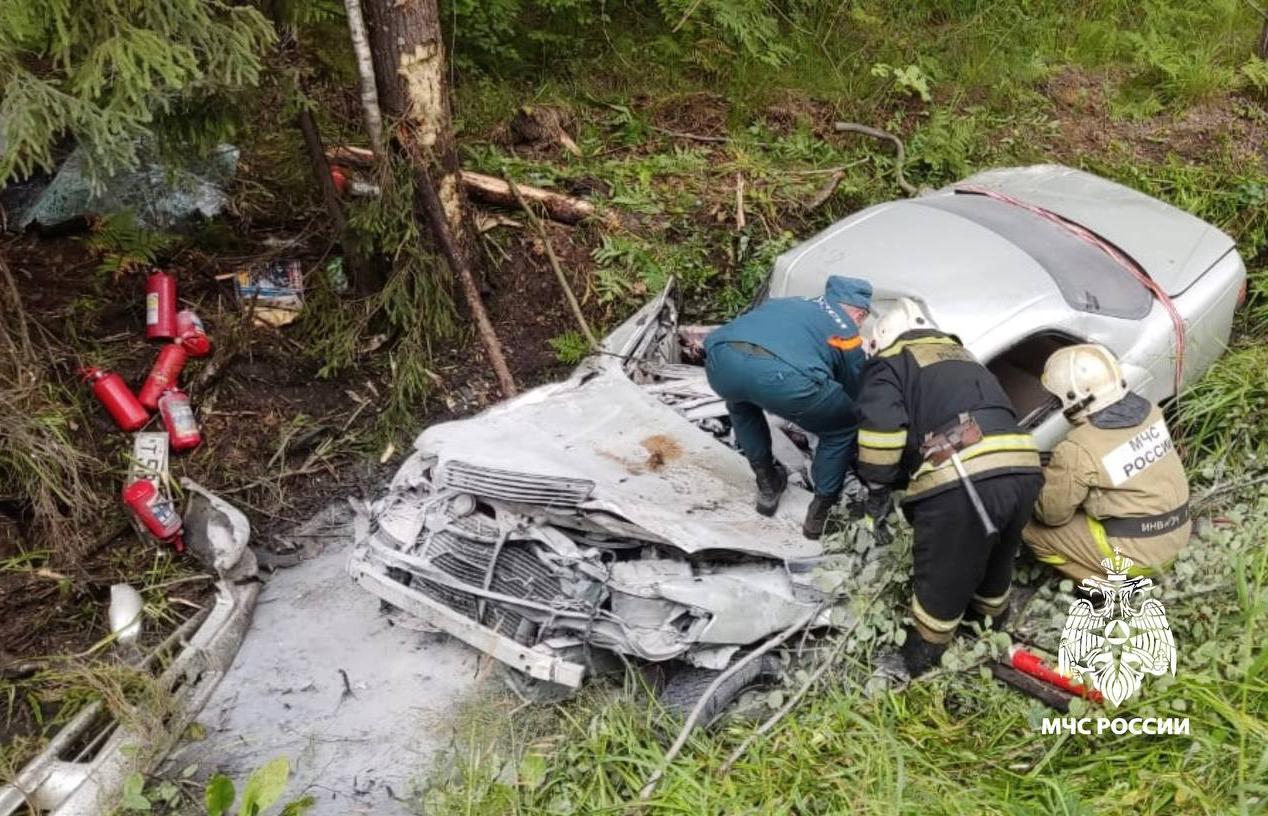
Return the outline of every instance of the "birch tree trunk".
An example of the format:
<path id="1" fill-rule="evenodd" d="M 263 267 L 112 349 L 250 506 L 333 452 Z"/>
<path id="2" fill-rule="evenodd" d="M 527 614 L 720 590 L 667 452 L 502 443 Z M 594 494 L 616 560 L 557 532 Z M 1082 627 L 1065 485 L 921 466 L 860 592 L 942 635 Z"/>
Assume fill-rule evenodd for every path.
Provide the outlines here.
<path id="1" fill-rule="evenodd" d="M 456 146 L 453 133 L 444 47 L 437 0 L 364 0 L 363 8 L 369 28 L 371 51 L 379 101 L 384 113 L 399 123 L 394 134 L 402 149 L 411 160 L 427 169 L 436 186 L 453 238 L 471 267 L 479 268 L 472 250 L 475 230 L 463 197 Z"/>
<path id="2" fill-rule="evenodd" d="M 362 106 L 367 130 L 372 148 L 376 154 L 381 156 L 384 148 L 382 120 L 371 48 L 362 12 L 360 0 L 344 0 L 350 37 L 357 65 Z"/>

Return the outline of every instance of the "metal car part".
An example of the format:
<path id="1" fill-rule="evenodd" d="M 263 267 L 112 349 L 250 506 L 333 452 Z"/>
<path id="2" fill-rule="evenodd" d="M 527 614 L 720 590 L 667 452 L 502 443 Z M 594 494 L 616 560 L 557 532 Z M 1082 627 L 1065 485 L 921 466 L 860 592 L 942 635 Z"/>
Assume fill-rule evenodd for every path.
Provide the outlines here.
<path id="1" fill-rule="evenodd" d="M 90 703 L 57 732 L 46 747 L 17 773 L 11 783 L 0 788 L 0 816 L 10 816 L 27 804 L 56 816 L 96 816 L 114 809 L 126 777 L 137 771 L 145 771 L 166 754 L 205 705 L 232 662 L 247 630 L 261 584 L 221 579 L 217 584 L 213 607 L 188 620 L 151 653 L 151 657 L 175 647 L 181 647 L 171 664 L 158 676 L 157 684 L 171 693 L 171 713 L 164 719 L 161 730 L 141 732 L 107 714 L 101 702 Z M 248 551 L 249 564 L 239 565 L 240 574 L 254 573 L 254 556 Z"/>

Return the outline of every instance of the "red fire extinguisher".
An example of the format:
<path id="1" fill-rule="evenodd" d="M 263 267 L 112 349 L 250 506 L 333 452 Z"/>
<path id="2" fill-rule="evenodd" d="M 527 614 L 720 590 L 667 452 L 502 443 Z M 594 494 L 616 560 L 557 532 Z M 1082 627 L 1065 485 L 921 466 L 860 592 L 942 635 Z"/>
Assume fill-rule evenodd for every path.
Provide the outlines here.
<path id="1" fill-rule="evenodd" d="M 146 335 L 148 339 L 173 339 L 176 335 L 176 281 L 174 277 L 160 270 L 156 270 L 148 277 L 146 287 Z"/>
<path id="2" fill-rule="evenodd" d="M 141 387 L 139 394 L 140 403 L 151 410 L 157 408 L 159 399 L 165 390 L 177 385 L 179 375 L 187 360 L 187 350 L 179 343 L 173 343 L 164 347 L 160 352 L 149 374 Z"/>
<path id="3" fill-rule="evenodd" d="M 183 523 L 172 501 L 161 497 L 155 484 L 147 479 L 139 479 L 125 485 L 121 495 L 130 510 L 152 535 L 163 541 L 170 541 L 178 552 L 184 552 L 184 542 L 180 535 Z"/>
<path id="4" fill-rule="evenodd" d="M 1015 669 L 1059 688 L 1072 694 L 1083 697 L 1097 703 L 1104 702 L 1101 692 L 1085 686 L 1081 683 L 1060 673 L 1046 665 L 1041 657 L 1014 643 L 1009 649 L 1009 661 Z"/>
<path id="5" fill-rule="evenodd" d="M 172 449 L 178 451 L 193 449 L 201 443 L 201 435 L 188 397 L 180 389 L 172 387 L 166 390 L 158 401 L 158 408 L 167 431 Z"/>
<path id="6" fill-rule="evenodd" d="M 85 382 L 91 382 L 94 395 L 108 411 L 120 429 L 129 432 L 138 430 L 145 425 L 149 418 L 148 413 L 119 374 L 92 367 L 87 367 L 79 370 Z"/>
<path id="7" fill-rule="evenodd" d="M 191 310 L 185 309 L 176 314 L 176 327 L 177 339 L 191 357 L 203 357 L 211 353 L 212 344 L 199 317 Z"/>

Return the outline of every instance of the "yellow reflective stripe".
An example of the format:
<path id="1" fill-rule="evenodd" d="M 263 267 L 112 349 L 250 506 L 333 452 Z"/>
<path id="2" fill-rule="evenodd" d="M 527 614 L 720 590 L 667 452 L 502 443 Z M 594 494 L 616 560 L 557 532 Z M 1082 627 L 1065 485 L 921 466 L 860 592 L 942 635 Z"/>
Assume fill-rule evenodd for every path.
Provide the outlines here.
<path id="1" fill-rule="evenodd" d="M 981 441 L 959 452 L 959 456 L 962 462 L 966 462 L 978 456 L 993 453 L 1011 451 L 1038 452 L 1031 435 L 1023 434 L 1002 434 L 987 436 Z M 912 478 L 919 478 L 934 471 L 955 467 L 949 458 L 937 467 L 926 461 L 916 472 Z"/>
<path id="2" fill-rule="evenodd" d="M 1110 544 L 1104 528 L 1100 521 L 1089 515 L 1087 517 L 1087 525 L 1095 543 L 1103 556 L 1111 559 L 1114 555 L 1114 549 Z"/>
<path id="3" fill-rule="evenodd" d="M 1114 554 L 1114 549 L 1110 542 L 1101 521 L 1090 516 L 1086 517 L 1089 530 L 1099 550 L 1108 558 L 1112 558 Z M 1134 577 L 1155 575 L 1159 572 L 1151 567 L 1133 562 L 1127 571 L 1128 576 Z M 1163 565 L 1163 569 L 1167 569 L 1171 565 L 1170 562 Z"/>
<path id="4" fill-rule="evenodd" d="M 999 606 L 1009 599 L 1012 590 L 1011 587 L 1002 594 L 994 597 L 987 597 L 979 595 L 975 592 L 972 596 L 972 600 L 983 605 L 995 607 Z"/>
<path id="5" fill-rule="evenodd" d="M 913 615 L 918 622 L 931 631 L 941 633 L 953 632 L 961 621 L 962 615 L 950 620 L 937 618 L 924 609 L 917 597 L 913 593 L 912 600 L 912 607 Z"/>
<path id="6" fill-rule="evenodd" d="M 858 461 L 862 463 L 883 466 L 895 465 L 900 463 L 903 453 L 903 448 L 885 449 L 879 449 L 868 447 L 860 447 L 858 451 Z"/>
<path id="7" fill-rule="evenodd" d="M 898 341 L 885 349 L 879 352 L 877 356 L 884 357 L 889 357 L 897 355 L 905 348 L 912 345 L 960 345 L 955 340 L 949 337 L 925 337 Z"/>
<path id="8" fill-rule="evenodd" d="M 891 432 L 865 430 L 861 429 L 858 434 L 858 441 L 861 446 L 879 449 L 904 448 L 907 442 L 908 433 L 906 429 Z"/>
<path id="9" fill-rule="evenodd" d="M 1040 468 L 1040 461 L 1038 452 L 1034 450 L 1028 451 L 1013 451 L 995 452 L 976 458 L 964 463 L 966 473 L 971 476 L 999 469 L 1014 468 L 1034 468 L 1037 472 Z M 904 497 L 904 503 L 910 501 L 919 495 L 944 485 L 957 483 L 960 477 L 954 467 L 946 467 L 926 472 L 918 478 L 913 478 Z"/>
<path id="10" fill-rule="evenodd" d="M 1036 559 L 1045 564 L 1056 566 L 1067 564 L 1068 560 L 1063 556 L 1058 554 L 1044 555 L 1040 555 L 1036 554 Z"/>

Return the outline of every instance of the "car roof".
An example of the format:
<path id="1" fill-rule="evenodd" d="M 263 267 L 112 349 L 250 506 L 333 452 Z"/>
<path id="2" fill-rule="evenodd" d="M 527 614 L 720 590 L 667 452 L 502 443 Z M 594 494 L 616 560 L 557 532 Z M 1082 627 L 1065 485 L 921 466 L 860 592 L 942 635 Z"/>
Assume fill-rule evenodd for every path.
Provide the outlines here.
<path id="1" fill-rule="evenodd" d="M 870 207 L 824 230 L 776 259 L 768 292 L 771 297 L 800 296 L 809 297 L 821 295 L 827 276 L 837 274 L 865 278 L 873 283 L 875 302 L 903 296 L 918 299 L 939 326 L 970 343 L 1017 312 L 1038 307 L 1069 310 L 1053 278 L 1033 256 L 992 230 L 949 211 L 908 201 L 897 201 Z"/>
<path id="2" fill-rule="evenodd" d="M 1233 241 L 1219 230 L 1171 206 L 1088 173 L 1054 165 L 990 170 L 923 197 L 876 205 L 838 222 L 777 258 L 767 293 L 771 296 L 818 296 L 828 275 L 840 274 L 870 279 L 878 301 L 904 295 L 921 301 L 937 323 L 969 344 L 1023 309 L 1052 314 L 1072 310 L 1136 319 L 1146 316 L 1152 305 L 1148 292 L 1105 254 L 1029 210 L 979 195 L 965 194 L 968 187 L 995 190 L 1049 210 L 1090 229 L 1123 249 L 1172 293 L 1179 293 L 1233 247 Z"/>

